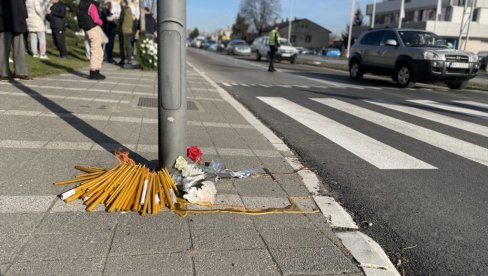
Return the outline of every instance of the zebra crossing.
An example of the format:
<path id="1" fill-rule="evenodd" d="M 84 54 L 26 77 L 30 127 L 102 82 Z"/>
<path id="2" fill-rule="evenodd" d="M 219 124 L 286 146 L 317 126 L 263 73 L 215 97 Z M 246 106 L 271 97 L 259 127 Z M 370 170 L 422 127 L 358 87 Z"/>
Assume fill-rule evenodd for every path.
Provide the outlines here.
<path id="1" fill-rule="evenodd" d="M 406 152 L 396 149 L 392 146 L 377 140 L 312 110 L 283 97 L 256 97 L 261 101 L 334 143 L 344 149 L 381 170 L 405 170 L 438 169 L 435 164 L 429 164 Z M 488 167 L 488 148 L 451 136 L 447 134 L 394 117 L 368 108 L 361 105 L 333 98 L 308 98 L 313 102 L 318 103 L 329 109 L 346 113 L 357 118 L 416 140 L 442 150 Z M 462 101 L 440 102 L 425 100 L 412 100 L 402 103 L 398 103 L 376 100 L 365 100 L 359 101 L 387 110 L 392 110 L 437 123 L 484 137 L 488 137 L 488 126 L 461 119 L 459 117 L 482 119 L 488 119 L 488 104 L 470 101 Z M 428 111 L 424 107 L 434 108 Z M 460 116 L 448 116 L 454 113 Z M 485 108 L 487 112 L 479 110 Z"/>
<path id="2" fill-rule="evenodd" d="M 298 89 L 343 89 L 366 90 L 366 89 L 373 90 L 399 90 L 399 88 L 393 87 L 381 86 L 383 87 L 367 86 L 362 86 L 323 80 L 319 80 L 310 78 L 310 79 L 325 85 L 317 85 L 295 84 L 277 84 L 265 83 L 267 84 L 259 83 L 243 83 L 227 82 L 223 82 L 219 83 L 220 86 L 225 87 L 241 87 L 248 88 L 252 87 L 273 88 L 279 87 L 280 88 L 293 89 L 291 88 Z M 433 88 L 419 87 L 414 88 L 409 88 L 408 90 L 416 91 L 417 90 L 440 91 L 447 91 L 447 89 L 442 87 Z"/>

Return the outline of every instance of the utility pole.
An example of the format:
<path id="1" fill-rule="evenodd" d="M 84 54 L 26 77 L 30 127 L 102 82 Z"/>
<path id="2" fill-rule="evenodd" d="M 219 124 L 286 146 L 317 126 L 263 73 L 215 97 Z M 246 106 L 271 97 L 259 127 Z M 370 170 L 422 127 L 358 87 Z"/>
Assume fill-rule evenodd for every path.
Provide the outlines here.
<path id="1" fill-rule="evenodd" d="M 288 23 L 289 21 L 288 32 L 288 40 L 291 44 L 291 37 L 292 21 L 292 0 L 289 0 L 289 18 Z"/>
<path id="2" fill-rule="evenodd" d="M 352 0 L 351 13 L 349 28 L 348 40 L 347 45 L 347 57 L 348 59 L 350 54 L 350 50 L 352 39 L 352 30 L 355 13 L 355 0 Z"/>
<path id="3" fill-rule="evenodd" d="M 184 156 L 186 148 L 186 112 L 187 108 L 186 93 L 186 51 L 185 47 L 186 31 L 186 0 L 166 0 L 162 1 L 158 1 L 158 110 L 158 154 L 160 167 L 171 168 L 178 156 Z"/>
<path id="4" fill-rule="evenodd" d="M 469 39 L 470 26 L 473 18 L 474 9 L 476 2 L 475 0 L 465 0 L 464 5 L 464 10 L 461 24 L 460 33 L 458 38 L 457 49 L 461 49 L 463 47 L 461 47 L 463 36 L 465 37 L 465 40 L 463 49 L 466 50 Z"/>
<path id="5" fill-rule="evenodd" d="M 373 5 L 372 15 L 371 20 L 371 29 L 374 29 L 375 24 L 375 20 L 376 6 L 376 0 L 374 0 Z"/>
<path id="6" fill-rule="evenodd" d="M 402 25 L 402 21 L 405 16 L 405 13 L 404 0 L 401 0 L 400 9 L 399 20 L 398 25 L 398 29 L 401 29 Z"/>
<path id="7" fill-rule="evenodd" d="M 437 25 L 439 18 L 439 17 L 442 13 L 442 0 L 437 0 L 436 16 L 434 26 L 434 33 L 436 33 Z"/>
<path id="8" fill-rule="evenodd" d="M 140 16 L 139 20 L 140 30 L 141 34 L 145 32 L 145 1 L 143 0 L 139 0 L 139 4 Z"/>

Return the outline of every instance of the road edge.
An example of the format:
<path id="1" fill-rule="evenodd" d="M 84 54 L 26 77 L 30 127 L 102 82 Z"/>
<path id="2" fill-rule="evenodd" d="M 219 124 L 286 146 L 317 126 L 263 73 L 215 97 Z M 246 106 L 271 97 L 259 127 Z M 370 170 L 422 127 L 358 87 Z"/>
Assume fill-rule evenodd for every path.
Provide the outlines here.
<path id="1" fill-rule="evenodd" d="M 335 234 L 352 255 L 367 276 L 380 275 L 391 275 L 400 276 L 400 274 L 390 260 L 380 245 L 367 235 L 359 231 L 359 228 L 345 208 L 340 205 L 334 198 L 320 195 L 319 193 L 320 181 L 316 174 L 310 170 L 303 170 L 304 167 L 288 146 L 245 107 L 203 72 L 190 62 L 186 63 L 216 89 L 219 95 L 239 112 L 251 125 L 271 142 L 276 149 L 294 169 L 301 169 L 298 173 L 302 179 L 304 185 L 311 194 L 313 199 L 334 230 Z"/>

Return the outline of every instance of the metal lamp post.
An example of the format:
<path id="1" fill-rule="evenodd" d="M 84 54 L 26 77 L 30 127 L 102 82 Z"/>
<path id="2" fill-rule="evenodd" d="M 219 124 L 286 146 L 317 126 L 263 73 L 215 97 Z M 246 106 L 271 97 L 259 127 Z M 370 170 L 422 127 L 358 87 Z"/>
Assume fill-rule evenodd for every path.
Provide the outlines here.
<path id="1" fill-rule="evenodd" d="M 158 5 L 158 98 L 158 154 L 160 167 L 171 168 L 178 156 L 184 155 L 186 146 L 186 112 L 187 108 L 186 95 L 186 52 L 185 48 L 186 30 L 186 0 L 159 0 Z"/>
<path id="2" fill-rule="evenodd" d="M 355 11 L 355 0 L 352 0 L 351 14 L 349 28 L 349 32 L 347 46 L 347 57 L 348 59 L 350 54 L 350 50 L 352 39 L 352 29 L 354 21 Z"/>

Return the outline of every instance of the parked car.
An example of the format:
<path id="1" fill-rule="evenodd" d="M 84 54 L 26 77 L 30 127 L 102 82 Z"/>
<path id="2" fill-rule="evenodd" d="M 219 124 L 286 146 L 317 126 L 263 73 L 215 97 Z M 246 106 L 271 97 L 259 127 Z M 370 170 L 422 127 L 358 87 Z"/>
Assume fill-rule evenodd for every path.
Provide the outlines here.
<path id="1" fill-rule="evenodd" d="M 306 48 L 302 47 L 295 47 L 295 48 L 298 52 L 299 55 L 312 55 L 313 53 L 312 51 Z"/>
<path id="2" fill-rule="evenodd" d="M 194 38 L 191 43 L 191 47 L 198 48 L 202 48 L 203 46 L 204 40 L 205 42 L 205 37 L 201 36 Z"/>
<path id="3" fill-rule="evenodd" d="M 390 76 L 401 87 L 413 87 L 416 81 L 430 82 L 439 81 L 444 82 L 450 89 L 462 89 L 467 86 L 469 79 L 476 77 L 479 67 L 478 57 L 476 54 L 459 50 L 451 49 L 446 40 L 439 38 L 436 34 L 426 31 L 406 29 L 381 29 L 367 32 L 363 34 L 351 48 L 349 63 L 350 78 L 354 80 L 362 79 L 364 73 L 370 73 Z"/>
<path id="4" fill-rule="evenodd" d="M 206 40 L 205 43 L 205 49 L 208 50 L 213 51 L 217 51 L 217 45 L 218 47 L 217 41 L 213 40 Z"/>
<path id="5" fill-rule="evenodd" d="M 251 55 L 251 49 L 249 45 L 243 40 L 231 40 L 228 44 L 226 50 L 227 54 L 230 55 L 249 56 Z"/>
<path id="6" fill-rule="evenodd" d="M 478 55 L 480 65 L 480 69 L 482 69 L 488 72 L 488 65 L 487 67 L 488 59 L 488 52 L 479 52 Z"/>
<path id="7" fill-rule="evenodd" d="M 296 63 L 298 55 L 298 50 L 291 45 L 288 40 L 284 38 L 280 38 L 279 43 L 280 41 L 280 46 L 274 58 L 278 61 L 287 60 L 292 64 Z M 258 37 L 253 43 L 252 49 L 255 49 L 252 51 L 256 54 L 256 58 L 259 62 L 265 56 L 269 61 L 269 50 L 270 52 L 268 37 Z"/>
<path id="8" fill-rule="evenodd" d="M 325 56 L 328 57 L 339 57 L 341 56 L 341 52 L 340 49 L 334 48 L 330 48 L 328 49 L 327 50 Z"/>

